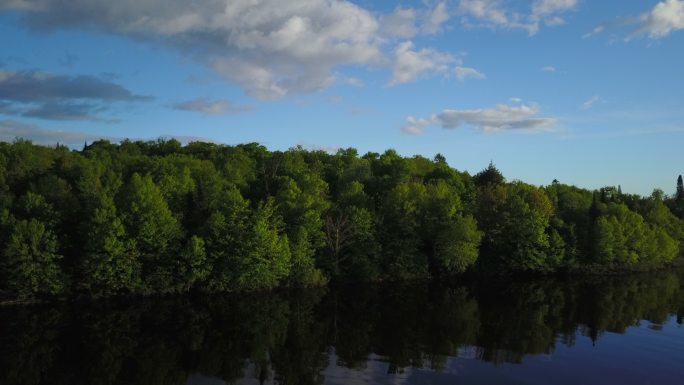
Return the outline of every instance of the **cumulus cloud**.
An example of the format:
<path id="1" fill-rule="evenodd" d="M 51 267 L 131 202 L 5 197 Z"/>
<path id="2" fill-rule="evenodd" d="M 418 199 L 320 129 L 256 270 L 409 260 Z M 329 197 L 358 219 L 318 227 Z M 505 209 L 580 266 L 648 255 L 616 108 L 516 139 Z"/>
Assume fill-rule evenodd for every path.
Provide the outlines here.
<path id="1" fill-rule="evenodd" d="M 406 120 L 407 120 L 407 124 L 402 128 L 402 132 L 411 135 L 420 135 L 424 133 L 426 127 L 433 124 L 432 119 L 427 119 L 417 118 L 412 116 L 408 116 Z"/>
<path id="2" fill-rule="evenodd" d="M 416 35 L 418 31 L 416 24 L 417 13 L 415 9 L 398 7 L 390 14 L 385 16 L 380 19 L 382 32 L 387 36 L 403 38 L 410 38 Z"/>
<path id="3" fill-rule="evenodd" d="M 578 0 L 536 0 L 532 3 L 531 8 L 522 11 L 509 9 L 503 0 L 460 0 L 458 11 L 464 18 L 464 23 L 468 25 L 483 26 L 492 28 L 519 29 L 527 31 L 532 36 L 539 31 L 541 22 L 550 27 L 564 24 L 566 22 L 560 15 L 566 12 L 576 9 L 578 4 Z"/>
<path id="4" fill-rule="evenodd" d="M 190 100 L 173 105 L 172 108 L 177 110 L 197 112 L 210 115 L 233 114 L 237 114 L 251 110 L 251 106 L 244 106 L 234 105 L 230 100 L 220 99 L 214 100 L 202 98 L 197 98 L 199 99 Z"/>
<path id="5" fill-rule="evenodd" d="M 379 15 L 347 0 L 208 0 L 189 2 L 185 0 L 125 0 L 121 1 L 101 0 L 0 0 L 0 8 L 23 12 L 22 22 L 29 28 L 45 31 L 65 29 L 82 29 L 99 31 L 156 43 L 160 42 L 176 49 L 213 70 L 229 82 L 239 85 L 252 97 L 265 100 L 280 98 L 293 94 L 311 92 L 325 88 L 340 80 L 335 71 L 347 66 L 377 67 L 394 69 L 393 56 L 398 39 L 406 39 L 417 33 L 436 33 L 450 17 L 446 2 L 441 1 L 425 11 L 399 7 L 387 16 Z"/>
<path id="6" fill-rule="evenodd" d="M 485 79 L 487 75 L 473 68 L 457 66 L 454 71 L 456 77 L 459 81 L 463 81 L 468 78 L 479 79 Z"/>
<path id="7" fill-rule="evenodd" d="M 414 8 L 408 8 L 398 7 L 390 14 L 380 18 L 381 31 L 383 35 L 392 38 L 411 38 L 419 34 L 426 35 L 432 35 L 438 33 L 442 30 L 444 24 L 450 20 L 451 14 L 445 1 L 441 1 L 436 3 L 433 7 L 423 10 L 418 10 Z"/>
<path id="8" fill-rule="evenodd" d="M 640 26 L 637 33 L 646 34 L 653 39 L 666 37 L 671 33 L 678 30 L 684 29 L 684 0 L 666 0 L 659 3 L 649 12 L 642 14 L 640 18 Z"/>
<path id="9" fill-rule="evenodd" d="M 628 41 L 635 37 L 645 35 L 652 39 L 660 39 L 668 36 L 672 33 L 684 29 L 684 0 L 664 0 L 656 4 L 653 9 L 638 16 L 632 17 L 621 18 L 616 21 L 608 22 L 600 24 L 587 33 L 583 35 L 583 38 L 588 38 L 605 32 L 610 29 L 621 28 L 631 28 L 632 32 L 624 39 Z"/>
<path id="10" fill-rule="evenodd" d="M 434 34 L 438 32 L 442 29 L 443 24 L 447 22 L 450 19 L 451 15 L 448 9 L 445 1 L 441 1 L 435 5 L 433 9 L 428 12 L 425 18 L 425 21 L 422 27 L 423 31 L 428 34 Z"/>
<path id="11" fill-rule="evenodd" d="M 407 117 L 407 123 L 402 130 L 407 133 L 422 133 L 426 127 L 436 125 L 446 129 L 454 129 L 463 126 L 471 126 L 486 132 L 498 132 L 517 129 L 538 130 L 551 128 L 557 123 L 557 118 L 539 116 L 540 111 L 537 105 L 527 105 L 513 106 L 501 104 L 493 108 L 468 110 L 447 109 L 428 118 L 418 118 L 411 116 Z"/>
<path id="12" fill-rule="evenodd" d="M 592 97 L 581 104 L 580 109 L 585 110 L 593 108 L 596 103 L 601 101 L 601 98 L 597 95 L 592 96 Z"/>
<path id="13" fill-rule="evenodd" d="M 532 14 L 538 17 L 542 17 L 546 16 L 553 15 L 560 12 L 564 12 L 575 9 L 577 6 L 578 0 L 536 0 L 532 6 Z"/>
<path id="14" fill-rule="evenodd" d="M 96 77 L 84 75 L 72 76 L 52 74 L 35 71 L 8 71 L 0 70 L 0 113 L 52 120 L 88 120 L 111 121 L 97 117 L 98 113 L 103 112 L 108 104 L 114 102 L 130 102 L 148 100 L 149 97 L 138 95 L 115 83 Z"/>
<path id="15" fill-rule="evenodd" d="M 394 53 L 394 59 L 393 76 L 390 84 L 394 85 L 413 81 L 425 74 L 443 73 L 447 73 L 453 64 L 461 63 L 459 59 L 452 55 L 426 48 L 416 50 L 414 44 L 410 41 L 405 41 L 398 45 Z"/>

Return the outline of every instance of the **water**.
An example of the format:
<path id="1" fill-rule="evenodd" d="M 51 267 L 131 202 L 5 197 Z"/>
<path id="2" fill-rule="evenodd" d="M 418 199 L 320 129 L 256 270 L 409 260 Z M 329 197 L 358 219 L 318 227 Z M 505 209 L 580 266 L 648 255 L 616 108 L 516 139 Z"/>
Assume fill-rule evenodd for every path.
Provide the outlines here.
<path id="1" fill-rule="evenodd" d="M 151 384 L 206 385 L 241 384 L 596 384 L 684 384 L 684 273 L 668 273 L 615 277 L 516 280 L 491 278 L 444 284 L 413 283 L 360 286 L 333 289 L 239 295 L 222 295 L 26 306 L 0 307 L 0 384 Z"/>

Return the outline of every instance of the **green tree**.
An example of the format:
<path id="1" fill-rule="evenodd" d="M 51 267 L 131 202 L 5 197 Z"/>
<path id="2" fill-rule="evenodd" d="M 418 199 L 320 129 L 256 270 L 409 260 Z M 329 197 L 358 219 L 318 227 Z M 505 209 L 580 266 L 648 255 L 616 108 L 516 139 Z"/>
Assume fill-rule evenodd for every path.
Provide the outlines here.
<path id="1" fill-rule="evenodd" d="M 509 185 L 496 185 L 488 184 L 480 188 L 477 217 L 480 228 L 484 233 L 483 248 L 480 266 L 484 269 L 527 270 L 549 270 L 555 268 L 560 261 L 553 255 L 549 253 L 552 246 L 549 242 L 549 225 L 553 212 L 553 205 L 543 190 L 525 184 L 520 181 Z"/>
<path id="2" fill-rule="evenodd" d="M 2 260 L 0 266 L 6 292 L 10 296 L 14 296 L 20 299 L 28 299 L 44 295 L 57 295 L 63 293 L 65 288 L 65 278 L 60 268 L 59 264 L 63 257 L 57 253 L 58 243 L 53 233 L 40 221 L 36 219 L 22 220 L 15 221 L 12 225 L 13 229 L 2 253 Z"/>
<path id="3" fill-rule="evenodd" d="M 105 296 L 125 292 L 135 292 L 140 284 L 141 267 L 138 254 L 133 241 L 127 238 L 123 223 L 117 215 L 113 200 L 109 197 L 102 196 L 87 222 L 86 242 L 84 246 L 84 254 L 81 260 L 80 269 L 80 280 L 78 284 L 80 290 L 93 296 Z"/>
<path id="4" fill-rule="evenodd" d="M 141 272 L 141 289 L 143 293 L 164 292 L 172 289 L 169 285 L 172 280 L 172 274 L 174 263 L 174 253 L 177 249 L 178 241 L 181 236 L 181 229 L 176 219 L 171 212 L 160 190 L 153 181 L 150 175 L 141 176 L 137 173 L 134 173 L 122 194 L 123 220 L 127 232 L 135 243 L 136 248 L 140 254 Z"/>
<path id="5" fill-rule="evenodd" d="M 276 287 L 280 281 L 289 275 L 291 264 L 291 255 L 287 236 L 281 233 L 280 219 L 276 217 L 274 202 L 269 200 L 266 204 L 260 205 L 251 217 L 243 254 L 239 256 L 235 267 L 236 283 L 238 287 L 246 289 L 270 289 Z"/>
<path id="6" fill-rule="evenodd" d="M 443 272 L 451 274 L 456 273 L 462 273 L 476 262 L 479 255 L 479 247 L 482 237 L 482 233 L 477 230 L 477 225 L 476 220 L 470 215 L 464 217 L 456 218 L 454 222 L 448 225 L 437 234 L 434 246 L 434 257 L 438 269 Z"/>
<path id="7" fill-rule="evenodd" d="M 404 182 L 391 189 L 383 199 L 383 203 L 380 215 L 380 231 L 379 238 L 383 246 L 380 264 L 383 268 L 383 275 L 389 279 L 396 280 L 407 279 L 427 276 L 429 271 L 427 257 L 422 249 L 424 245 L 419 227 L 420 223 L 421 206 L 425 199 L 426 189 L 422 183 L 412 182 Z"/>
<path id="8" fill-rule="evenodd" d="M 494 186 L 502 184 L 505 182 L 505 179 L 499 170 L 495 166 L 491 161 L 487 168 L 476 174 L 473 178 L 476 185 L 481 187 L 486 186 Z"/>
<path id="9" fill-rule="evenodd" d="M 98 162 L 93 162 L 84 167 L 77 186 L 84 211 L 84 216 L 80 230 L 82 247 L 80 252 L 75 276 L 79 278 L 75 285 L 80 292 L 90 296 L 106 296 L 126 292 L 135 292 L 140 287 L 140 264 L 138 252 L 135 248 L 135 242 L 131 240 L 126 232 L 113 198 L 118 192 L 122 184 L 121 177 Z"/>

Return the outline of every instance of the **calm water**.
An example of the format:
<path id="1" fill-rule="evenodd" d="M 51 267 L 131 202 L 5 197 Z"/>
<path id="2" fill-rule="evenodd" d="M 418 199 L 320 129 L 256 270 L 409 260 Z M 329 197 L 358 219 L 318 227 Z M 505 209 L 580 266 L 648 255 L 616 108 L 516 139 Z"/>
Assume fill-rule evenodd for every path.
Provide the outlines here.
<path id="1" fill-rule="evenodd" d="M 449 284 L 400 284 L 265 294 L 195 297 L 0 308 L 0 384 L 152 384 L 204 385 L 278 383 L 287 384 L 684 384 L 684 275 L 679 272 L 637 276 L 581 279 L 504 280 L 496 278 Z"/>

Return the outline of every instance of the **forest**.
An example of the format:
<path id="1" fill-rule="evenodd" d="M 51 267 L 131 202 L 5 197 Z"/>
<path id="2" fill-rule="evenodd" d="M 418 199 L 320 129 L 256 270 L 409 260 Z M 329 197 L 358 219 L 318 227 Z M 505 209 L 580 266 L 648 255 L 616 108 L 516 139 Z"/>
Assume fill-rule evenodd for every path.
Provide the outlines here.
<path id="1" fill-rule="evenodd" d="M 22 301 L 54 297 L 104 297 L 120 295 L 160 295 L 193 291 L 210 292 L 266 290 L 278 287 L 322 286 L 330 282 L 367 281 L 393 281 L 447 277 L 465 272 L 486 273 L 548 273 L 570 271 L 598 272 L 655 268 L 680 261 L 684 255 L 684 188 L 681 175 L 672 196 L 656 189 L 649 197 L 622 193 L 620 187 L 606 187 L 593 191 L 553 181 L 548 186 L 534 186 L 517 180 L 507 181 L 492 163 L 474 176 L 450 167 L 443 155 L 403 157 L 393 150 L 361 155 L 353 148 L 341 149 L 334 154 L 295 147 L 286 151 L 271 151 L 256 143 L 233 145 L 193 142 L 183 146 L 177 140 L 93 142 L 76 151 L 61 145 L 46 148 L 19 138 L 12 143 L 0 142 L 0 300 Z"/>

